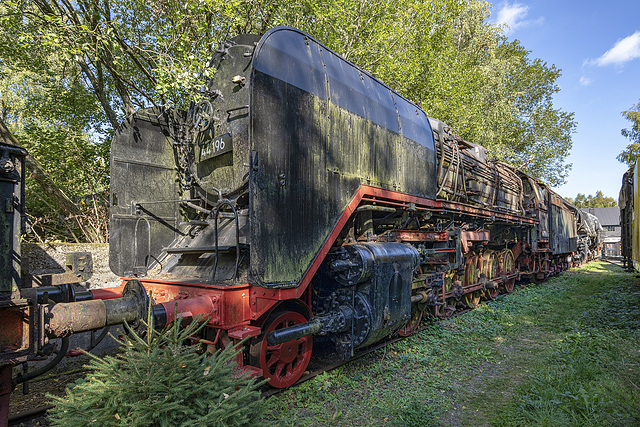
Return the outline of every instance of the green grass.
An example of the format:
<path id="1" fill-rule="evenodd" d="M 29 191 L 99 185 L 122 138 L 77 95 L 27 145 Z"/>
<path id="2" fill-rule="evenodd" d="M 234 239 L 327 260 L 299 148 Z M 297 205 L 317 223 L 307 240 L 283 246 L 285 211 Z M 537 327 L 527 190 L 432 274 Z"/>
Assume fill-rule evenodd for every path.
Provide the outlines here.
<path id="1" fill-rule="evenodd" d="M 593 263 L 536 285 L 521 288 L 512 294 L 454 319 L 433 324 L 428 330 L 316 378 L 267 401 L 267 421 L 293 426 L 346 425 L 350 426 L 527 425 L 572 426 L 637 425 L 640 419 L 640 285 L 634 276 L 609 263 Z"/>

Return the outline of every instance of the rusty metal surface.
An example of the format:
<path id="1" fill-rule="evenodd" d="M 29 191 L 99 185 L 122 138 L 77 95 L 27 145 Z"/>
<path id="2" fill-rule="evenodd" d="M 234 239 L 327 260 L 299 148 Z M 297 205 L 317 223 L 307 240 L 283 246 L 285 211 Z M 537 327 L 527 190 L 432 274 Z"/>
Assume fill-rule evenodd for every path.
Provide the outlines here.
<path id="1" fill-rule="evenodd" d="M 16 299 L 9 301 L 0 301 L 0 319 L 1 323 L 0 334 L 0 365 L 9 364 L 16 364 L 25 360 L 32 349 L 31 346 L 32 323 L 31 323 L 34 311 L 33 306 L 29 301 L 21 299 Z"/>
<path id="2" fill-rule="evenodd" d="M 520 215 L 524 214 L 522 202 L 522 181 L 511 167 L 503 163 L 489 159 L 487 151 L 484 147 L 465 141 L 451 132 L 450 128 L 444 123 L 435 119 L 430 119 L 437 147 L 438 163 L 437 179 L 438 185 L 438 197 L 453 201 L 457 201 L 479 207 Z"/>
<path id="3" fill-rule="evenodd" d="M 106 310 L 104 301 L 100 300 L 95 300 L 76 303 L 63 303 L 44 306 L 45 317 L 48 319 L 47 334 L 51 337 L 62 337 L 69 336 L 77 332 L 99 329 L 106 325 Z"/>
<path id="4" fill-rule="evenodd" d="M 569 254 L 577 251 L 578 238 L 576 217 L 564 200 L 559 196 L 549 190 L 549 248 L 552 254 Z"/>
<path id="5" fill-rule="evenodd" d="M 100 300 L 93 300 L 45 305 L 42 309 L 45 329 L 48 337 L 66 337 L 75 333 L 94 330 L 107 326 L 125 323 L 131 324 L 145 318 L 149 303 L 147 294 L 142 284 L 136 280 L 130 280 L 124 287 L 121 298 Z"/>
<path id="6" fill-rule="evenodd" d="M 432 241 L 445 241 L 449 238 L 447 232 L 428 232 L 417 230 L 394 230 L 388 234 L 390 241 L 402 242 L 404 241 L 409 242 Z"/>

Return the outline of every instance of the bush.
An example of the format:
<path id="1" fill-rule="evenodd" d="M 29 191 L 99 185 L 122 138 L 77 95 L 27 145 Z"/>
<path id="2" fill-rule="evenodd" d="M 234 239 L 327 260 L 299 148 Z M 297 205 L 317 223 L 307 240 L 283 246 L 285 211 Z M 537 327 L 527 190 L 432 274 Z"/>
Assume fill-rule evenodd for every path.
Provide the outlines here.
<path id="1" fill-rule="evenodd" d="M 145 337 L 132 332 L 120 342 L 122 351 L 115 356 L 100 357 L 88 354 L 92 358 L 87 367 L 93 371 L 84 379 L 78 380 L 74 386 L 67 388 L 66 397 L 50 396 L 55 408 L 49 411 L 52 425 L 61 426 L 179 426 L 237 426 L 253 424 L 262 412 L 262 399 L 257 387 L 261 384 L 243 375 L 238 375 L 233 361 L 240 348 L 230 346 L 211 355 L 200 354 L 198 346 L 183 344 L 199 327 L 195 323 L 184 329 L 174 326 L 162 332 L 158 332 L 147 326 Z"/>

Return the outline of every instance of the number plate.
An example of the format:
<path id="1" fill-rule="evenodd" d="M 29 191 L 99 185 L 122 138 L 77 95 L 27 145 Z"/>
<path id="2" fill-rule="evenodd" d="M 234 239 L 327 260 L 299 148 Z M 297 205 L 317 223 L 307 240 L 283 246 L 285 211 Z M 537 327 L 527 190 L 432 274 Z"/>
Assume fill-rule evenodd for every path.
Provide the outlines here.
<path id="1" fill-rule="evenodd" d="M 233 147 L 232 142 L 232 138 L 230 133 L 227 133 L 211 139 L 209 139 L 204 141 L 200 143 L 200 161 L 202 161 L 219 156 L 226 153 L 231 152 Z"/>

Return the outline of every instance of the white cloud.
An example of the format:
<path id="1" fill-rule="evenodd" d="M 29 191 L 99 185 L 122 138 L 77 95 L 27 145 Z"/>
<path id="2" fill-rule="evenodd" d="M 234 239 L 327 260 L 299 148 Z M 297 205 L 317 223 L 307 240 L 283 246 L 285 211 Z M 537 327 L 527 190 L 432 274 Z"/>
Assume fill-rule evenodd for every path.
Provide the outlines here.
<path id="1" fill-rule="evenodd" d="M 636 31 L 635 33 L 617 41 L 612 48 L 605 52 L 603 55 L 591 62 L 599 66 L 616 65 L 622 65 L 627 62 L 640 57 L 640 31 Z"/>
<path id="2" fill-rule="evenodd" d="M 519 28 L 532 25 L 539 25 L 544 22 L 544 18 L 540 17 L 536 19 L 525 19 L 529 12 L 529 6 L 518 3 L 509 4 L 507 1 L 498 12 L 495 22 L 499 25 L 506 26 L 505 33 L 508 34 Z"/>
<path id="3" fill-rule="evenodd" d="M 592 79 L 585 76 L 581 76 L 583 77 L 580 77 L 579 82 L 581 85 L 586 86 L 590 85 L 593 81 Z"/>

